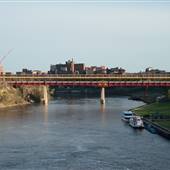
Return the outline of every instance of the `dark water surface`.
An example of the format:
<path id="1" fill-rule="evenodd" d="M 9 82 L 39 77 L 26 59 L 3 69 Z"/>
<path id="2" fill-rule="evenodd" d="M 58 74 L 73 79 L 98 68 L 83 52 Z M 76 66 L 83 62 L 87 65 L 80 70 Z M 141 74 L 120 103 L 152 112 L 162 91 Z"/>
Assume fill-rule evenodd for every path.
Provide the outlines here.
<path id="1" fill-rule="evenodd" d="M 135 130 L 130 127 L 121 120 L 120 112 L 143 104 L 142 102 L 131 101 L 124 97 L 116 97 L 107 99 L 105 107 L 101 107 L 97 98 L 59 99 L 50 102 L 48 107 L 41 105 L 27 106 L 2 110 L 0 110 L 0 169 L 4 170 L 8 169 L 25 170 L 39 169 L 42 170 L 48 169 L 65 170 L 166 170 L 170 169 L 170 142 L 167 140 L 157 135 L 152 134 L 145 130 Z"/>

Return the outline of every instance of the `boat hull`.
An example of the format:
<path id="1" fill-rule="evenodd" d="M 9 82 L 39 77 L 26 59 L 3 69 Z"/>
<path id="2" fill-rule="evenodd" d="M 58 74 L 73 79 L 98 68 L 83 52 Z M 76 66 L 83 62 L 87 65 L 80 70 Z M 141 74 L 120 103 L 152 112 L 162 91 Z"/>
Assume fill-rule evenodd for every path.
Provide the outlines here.
<path id="1" fill-rule="evenodd" d="M 129 121 L 129 125 L 134 128 L 144 128 L 144 125 L 142 120 L 140 116 L 134 116 L 132 117 L 131 117 Z"/>
<path id="2" fill-rule="evenodd" d="M 144 127 L 144 125 L 135 125 L 129 124 L 130 126 L 136 129 L 143 129 Z"/>
<path id="3" fill-rule="evenodd" d="M 122 117 L 121 120 L 128 123 L 129 121 L 129 119 Z"/>

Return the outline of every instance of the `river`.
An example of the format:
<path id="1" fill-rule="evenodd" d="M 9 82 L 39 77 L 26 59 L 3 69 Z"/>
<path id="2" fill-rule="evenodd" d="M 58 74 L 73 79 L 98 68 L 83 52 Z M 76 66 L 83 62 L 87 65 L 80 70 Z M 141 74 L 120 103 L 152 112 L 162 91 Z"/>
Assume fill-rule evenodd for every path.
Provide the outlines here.
<path id="1" fill-rule="evenodd" d="M 58 98 L 50 102 L 48 106 L 40 105 L 34 105 L 11 108 L 0 110 L 0 169 L 5 170 L 9 169 L 18 170 L 28 170 L 37 169 L 44 170 L 48 169 L 61 170 L 168 170 L 170 167 L 170 142 L 159 135 L 153 134 L 145 130 L 135 130 L 123 122 L 121 120 L 121 111 L 142 105 L 142 102 L 132 101 L 125 97 L 114 97 L 112 98 L 107 98 L 105 107 L 100 105 L 98 98 Z"/>

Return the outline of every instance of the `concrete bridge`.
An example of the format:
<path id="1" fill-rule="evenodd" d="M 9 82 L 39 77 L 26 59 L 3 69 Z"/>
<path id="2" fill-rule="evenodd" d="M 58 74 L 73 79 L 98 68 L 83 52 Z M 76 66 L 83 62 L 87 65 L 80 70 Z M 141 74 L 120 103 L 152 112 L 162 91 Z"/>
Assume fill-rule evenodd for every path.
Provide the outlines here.
<path id="1" fill-rule="evenodd" d="M 145 88 L 152 87 L 170 87 L 170 74 L 143 74 L 139 73 L 133 74 L 128 73 L 121 75 L 117 74 L 111 75 L 102 74 L 82 75 L 59 75 L 61 74 L 51 75 L 47 74 L 43 75 L 1 75 L 0 78 L 0 82 L 4 82 L 10 85 L 17 86 L 43 86 L 44 92 L 44 99 L 46 105 L 48 103 L 47 86 L 72 87 L 97 87 L 101 88 L 101 98 L 100 100 L 103 105 L 105 102 L 105 88 L 110 87 L 147 87 Z"/>

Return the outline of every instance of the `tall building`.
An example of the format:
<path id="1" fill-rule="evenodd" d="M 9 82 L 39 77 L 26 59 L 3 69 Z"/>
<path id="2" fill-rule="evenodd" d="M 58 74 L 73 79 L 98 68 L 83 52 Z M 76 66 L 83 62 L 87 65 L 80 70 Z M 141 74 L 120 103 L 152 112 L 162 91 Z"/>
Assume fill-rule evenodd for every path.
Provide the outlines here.
<path id="1" fill-rule="evenodd" d="M 70 60 L 66 61 L 67 70 L 69 74 L 71 74 L 75 73 L 74 64 L 73 58 L 72 60 Z"/>

